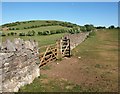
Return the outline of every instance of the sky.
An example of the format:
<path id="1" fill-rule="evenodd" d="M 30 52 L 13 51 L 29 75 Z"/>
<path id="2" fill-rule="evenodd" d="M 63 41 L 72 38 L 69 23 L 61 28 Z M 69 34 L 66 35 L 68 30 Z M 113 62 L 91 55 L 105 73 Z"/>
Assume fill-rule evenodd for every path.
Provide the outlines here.
<path id="1" fill-rule="evenodd" d="M 80 25 L 91 24 L 95 25 L 96 26 L 104 26 L 109 27 L 107 26 L 113 25 L 118 26 L 118 3 L 116 2 L 2 2 L 2 24 L 3 24 L 11 22 L 19 21 L 32 20 L 54 20 L 65 21 L 75 23 Z"/>
<path id="2" fill-rule="evenodd" d="M 118 2 L 120 0 L 0 0 L 3 2 Z"/>

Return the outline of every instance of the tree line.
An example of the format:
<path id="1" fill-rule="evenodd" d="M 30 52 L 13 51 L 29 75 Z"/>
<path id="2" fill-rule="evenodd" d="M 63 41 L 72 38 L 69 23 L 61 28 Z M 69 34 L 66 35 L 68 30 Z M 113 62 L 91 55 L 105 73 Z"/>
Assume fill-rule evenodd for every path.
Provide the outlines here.
<path id="1" fill-rule="evenodd" d="M 104 26 L 100 26 L 94 27 L 97 29 L 120 29 L 119 25 L 118 27 L 116 27 L 113 25 L 109 26 L 108 28 Z"/>

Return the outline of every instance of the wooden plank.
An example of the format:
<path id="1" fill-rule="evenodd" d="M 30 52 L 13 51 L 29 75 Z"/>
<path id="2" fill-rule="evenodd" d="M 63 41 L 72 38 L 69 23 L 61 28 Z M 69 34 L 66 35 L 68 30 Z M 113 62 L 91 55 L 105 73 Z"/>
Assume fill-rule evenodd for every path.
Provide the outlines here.
<path id="1" fill-rule="evenodd" d="M 45 53 L 44 54 L 44 55 L 40 62 L 42 62 L 49 48 L 49 46 L 48 46 Z"/>
<path id="2" fill-rule="evenodd" d="M 49 59 L 41 63 L 40 66 L 44 64 L 48 64 L 47 63 L 52 61 L 55 60 L 56 60 L 56 58 L 52 59 L 54 58 L 49 58 Z"/>
<path id="3" fill-rule="evenodd" d="M 41 63 L 39 67 L 41 67 L 46 64 L 52 62 L 56 60 L 57 59 L 54 59 L 48 62 L 44 62 L 42 65 Z"/>
<path id="4" fill-rule="evenodd" d="M 69 43 L 64 50 L 63 55 L 67 49 L 69 45 Z"/>

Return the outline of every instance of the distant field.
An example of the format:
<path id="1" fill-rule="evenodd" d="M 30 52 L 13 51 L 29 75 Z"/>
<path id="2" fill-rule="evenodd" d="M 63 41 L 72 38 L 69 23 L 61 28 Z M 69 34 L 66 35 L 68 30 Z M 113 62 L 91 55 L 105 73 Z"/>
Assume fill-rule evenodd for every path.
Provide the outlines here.
<path id="1" fill-rule="evenodd" d="M 29 31 L 33 30 L 37 33 L 38 32 L 42 32 L 47 30 L 49 30 L 47 31 L 52 30 L 65 29 L 66 30 L 71 28 L 69 28 L 61 26 L 44 26 L 46 27 L 41 27 L 28 29 L 18 30 L 14 30 L 4 31 L 5 34 L 12 32 L 20 33 L 21 32 L 27 33 Z"/>
<path id="2" fill-rule="evenodd" d="M 16 26 L 10 26 L 13 28 L 19 28 L 21 30 L 25 28 L 23 27 L 29 27 L 34 25 L 34 26 L 38 25 L 37 26 L 50 24 L 59 23 L 57 24 L 64 23 L 62 21 L 58 21 L 50 20 L 37 20 L 33 21 L 28 21 L 18 22 Z"/>
<path id="3" fill-rule="evenodd" d="M 41 21 L 43 20 L 37 20 L 35 21 L 26 21 L 22 22 L 10 23 L 9 24 L 4 26 L 4 25 L 2 26 L 6 27 L 6 26 L 10 28 L 19 28 L 19 30 L 11 30 L 3 31 L 3 33 L 7 36 L 4 36 L 2 37 L 2 41 L 6 41 L 4 40 L 9 39 L 14 40 L 12 39 L 17 38 L 19 37 L 25 40 L 29 40 L 30 39 L 38 41 L 39 45 L 40 46 L 52 44 L 56 42 L 56 40 L 61 38 L 65 33 L 58 34 L 48 35 L 38 35 L 38 32 L 50 31 L 53 30 L 51 31 L 62 30 L 60 29 L 64 30 L 68 30 L 72 28 L 70 27 L 64 26 L 60 25 L 60 24 L 64 23 L 65 25 L 65 22 L 59 21 L 54 21 L 50 20 L 52 21 L 46 20 Z M 35 35 L 33 36 L 19 36 L 19 32 L 20 34 L 21 32 L 27 34 L 29 30 L 30 31 L 31 31 L 33 30 L 35 31 Z M 13 32 L 18 34 L 16 35 L 12 35 L 14 36 L 10 35 L 8 36 L 9 35 L 7 34 Z M 38 27 L 32 28 L 27 28 L 30 27 L 32 26 L 40 26 Z M 49 26 L 45 26 L 43 25 L 48 25 L 49 24 L 54 24 Z M 70 24 L 74 25 L 71 23 L 67 23 L 67 25 L 72 25 Z M 26 27 L 27 29 L 23 29 Z M 9 26 L 12 25 L 14 26 Z M 58 25 L 56 25 L 57 23 Z M 44 26 L 41 26 L 42 25 Z"/>

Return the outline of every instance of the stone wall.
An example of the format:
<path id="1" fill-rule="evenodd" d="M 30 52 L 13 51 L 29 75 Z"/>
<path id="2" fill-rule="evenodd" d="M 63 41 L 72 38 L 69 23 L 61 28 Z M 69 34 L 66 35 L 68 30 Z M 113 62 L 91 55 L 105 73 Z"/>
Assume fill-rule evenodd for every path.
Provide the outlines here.
<path id="1" fill-rule="evenodd" d="M 83 33 L 75 34 L 70 34 L 64 35 L 70 39 L 70 45 L 71 51 L 73 49 L 78 45 L 84 41 L 85 41 L 85 39 L 89 36 L 90 32 L 81 32 Z"/>
<path id="2" fill-rule="evenodd" d="M 36 77 L 40 76 L 40 72 L 39 67 L 37 64 L 39 64 L 39 59 L 38 54 L 39 56 L 38 49 L 38 43 L 34 41 L 28 40 L 30 41 L 25 41 L 19 38 L 15 38 L 17 39 L 13 39 L 15 40 L 11 42 L 12 41 L 8 40 L 0 45 L 0 52 L 1 50 L 0 57 L 0 61 L 3 61 L 1 62 L 0 63 L 1 63 L 0 70 L 2 70 L 2 73 L 0 75 L 2 78 L 2 92 L 17 92 L 21 86 L 23 86 L 27 84 L 30 84 Z"/>

